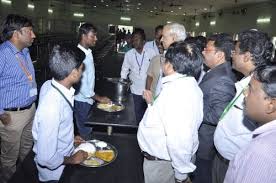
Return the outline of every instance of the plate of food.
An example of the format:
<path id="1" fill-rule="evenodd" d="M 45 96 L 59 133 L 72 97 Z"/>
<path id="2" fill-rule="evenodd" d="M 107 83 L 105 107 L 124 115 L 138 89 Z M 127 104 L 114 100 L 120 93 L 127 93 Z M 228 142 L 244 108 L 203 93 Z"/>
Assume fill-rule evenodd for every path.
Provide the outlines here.
<path id="1" fill-rule="evenodd" d="M 101 167 L 109 164 L 115 160 L 117 156 L 117 152 L 116 148 L 112 145 L 106 142 L 95 139 L 87 141 L 86 142 L 79 145 L 75 150 L 83 150 L 87 152 L 88 154 L 88 158 L 80 164 L 83 166 L 90 167 Z M 94 150 L 92 147 L 93 145 L 95 148 Z M 83 144 L 85 144 L 87 145 L 81 145 Z M 88 145 L 86 144 L 90 144 L 91 145 Z M 80 148 L 78 147 L 83 146 Z M 85 146 L 85 148 L 82 147 Z"/>
<path id="2" fill-rule="evenodd" d="M 97 108 L 107 112 L 118 112 L 124 110 L 124 108 L 125 108 L 123 104 L 113 103 L 104 104 L 102 103 L 98 103 L 97 106 Z"/>

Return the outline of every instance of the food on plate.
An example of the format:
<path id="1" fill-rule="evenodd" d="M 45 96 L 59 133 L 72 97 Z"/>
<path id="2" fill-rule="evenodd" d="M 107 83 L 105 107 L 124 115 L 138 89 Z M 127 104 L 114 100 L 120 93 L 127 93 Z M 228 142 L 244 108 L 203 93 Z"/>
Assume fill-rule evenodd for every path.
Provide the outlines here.
<path id="1" fill-rule="evenodd" d="M 98 150 L 100 151 L 96 151 L 95 156 L 96 157 L 101 159 L 107 162 L 108 162 L 112 161 L 115 156 L 115 154 L 113 150 Z"/>
<path id="2" fill-rule="evenodd" d="M 104 162 L 104 161 L 98 158 L 94 158 L 92 156 L 91 158 L 84 161 L 83 164 L 89 166 L 99 166 L 105 163 Z"/>
<path id="3" fill-rule="evenodd" d="M 82 150 L 88 153 L 88 158 L 94 155 L 96 151 L 96 147 L 92 144 L 88 142 L 84 143 L 81 143 L 74 151 L 75 153 L 80 150 Z"/>
<path id="4" fill-rule="evenodd" d="M 120 111 L 124 109 L 124 106 L 119 104 L 119 105 L 112 103 L 106 104 L 100 103 L 97 105 L 97 109 L 98 108 L 105 111 L 110 112 L 115 112 Z"/>
<path id="5" fill-rule="evenodd" d="M 100 148 L 104 148 L 107 147 L 107 143 L 102 141 L 98 141 L 100 142 L 95 143 L 96 146 Z"/>

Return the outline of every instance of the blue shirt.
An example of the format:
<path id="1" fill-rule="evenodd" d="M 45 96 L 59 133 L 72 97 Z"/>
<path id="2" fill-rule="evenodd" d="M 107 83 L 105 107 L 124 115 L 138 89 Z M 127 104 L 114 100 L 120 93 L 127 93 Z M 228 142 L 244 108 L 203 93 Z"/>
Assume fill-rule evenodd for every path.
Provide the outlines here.
<path id="1" fill-rule="evenodd" d="M 66 88 L 54 80 L 47 80 L 43 85 L 41 89 L 38 107 L 34 119 L 32 131 L 34 142 L 33 150 L 35 154 L 35 159 L 36 165 L 38 169 L 39 177 L 40 181 L 59 180 L 64 168 L 63 161 L 64 163 L 64 157 L 70 157 L 74 149 L 73 143 L 74 138 L 73 112 L 70 106 L 63 97 L 51 84 L 51 83 L 60 90 L 71 104 L 73 106 L 74 96 L 74 90 L 72 87 L 70 90 Z"/>
<path id="2" fill-rule="evenodd" d="M 34 68 L 30 56 L 28 48 L 25 48 L 20 52 L 10 41 L 6 41 L 0 45 L 0 104 L 0 114 L 3 114 L 5 108 L 24 107 L 29 105 L 33 103 L 36 99 L 36 95 L 32 96 L 30 95 L 31 89 L 35 86 L 36 89 L 35 75 Z M 22 66 L 19 65 L 21 61 L 26 69 L 32 76 L 32 82 L 30 82 L 26 74 L 23 70 Z M 18 55 L 19 59 L 15 56 Z"/>
<path id="3" fill-rule="evenodd" d="M 93 100 L 92 98 L 95 94 L 94 90 L 95 82 L 95 73 L 94 62 L 92 53 L 91 49 L 87 49 L 82 46 L 79 43 L 78 48 L 79 48 L 85 53 L 86 57 L 84 61 L 83 60 L 84 68 L 85 68 L 82 74 L 81 83 L 78 93 L 75 96 L 75 100 L 82 102 L 85 102 L 92 105 L 94 101 Z"/>

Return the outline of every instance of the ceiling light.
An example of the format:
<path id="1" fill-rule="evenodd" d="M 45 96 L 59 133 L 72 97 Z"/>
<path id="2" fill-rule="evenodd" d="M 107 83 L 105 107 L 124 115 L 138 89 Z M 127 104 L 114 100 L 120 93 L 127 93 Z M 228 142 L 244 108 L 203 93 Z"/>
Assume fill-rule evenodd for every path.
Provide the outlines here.
<path id="1" fill-rule="evenodd" d="M 104 3 L 104 0 L 101 0 L 101 3 Z"/>
<path id="2" fill-rule="evenodd" d="M 120 17 L 120 20 L 125 21 L 131 21 L 131 18 L 129 17 Z"/>
<path id="3" fill-rule="evenodd" d="M 216 25 L 216 21 L 210 21 L 210 25 L 212 26 Z"/>
<path id="4" fill-rule="evenodd" d="M 128 4 L 125 6 L 129 7 L 131 5 Z"/>
<path id="5" fill-rule="evenodd" d="M 96 8 L 98 6 L 95 5 L 92 7 Z"/>
<path id="6" fill-rule="evenodd" d="M 0 1 L 4 4 L 11 4 L 13 2 L 10 0 L 2 0 Z"/>
<path id="7" fill-rule="evenodd" d="M 128 3 L 129 1 L 130 0 L 126 0 L 124 1 Z"/>
<path id="8" fill-rule="evenodd" d="M 197 27 L 199 27 L 200 23 L 198 22 L 196 22 L 195 25 Z"/>
<path id="9" fill-rule="evenodd" d="M 104 6 L 108 7 L 110 5 L 107 4 Z"/>
<path id="10" fill-rule="evenodd" d="M 183 13 L 184 16 L 186 16 L 186 13 Z"/>
<path id="11" fill-rule="evenodd" d="M 171 21 L 167 21 L 167 24 L 173 23 Z"/>
<path id="12" fill-rule="evenodd" d="M 49 8 L 48 11 L 49 14 L 52 14 L 53 13 L 53 9 Z"/>
<path id="13" fill-rule="evenodd" d="M 153 13 L 152 9 L 150 12 Z"/>
<path id="14" fill-rule="evenodd" d="M 204 11 L 207 11 L 209 9 L 205 8 L 204 7 Z"/>
<path id="15" fill-rule="evenodd" d="M 130 8 L 126 8 L 127 11 L 130 11 Z"/>
<path id="16" fill-rule="evenodd" d="M 138 10 L 141 8 L 137 7 Z"/>
<path id="17" fill-rule="evenodd" d="M 84 17 L 84 14 L 82 13 L 74 13 L 73 16 L 78 17 Z"/>
<path id="18" fill-rule="evenodd" d="M 262 23 L 260 24 L 265 23 L 270 23 L 270 17 L 266 17 L 264 18 L 259 18 L 257 19 L 257 23 Z"/>
<path id="19" fill-rule="evenodd" d="M 141 6 L 141 3 L 138 3 L 138 6 Z"/>
<path id="20" fill-rule="evenodd" d="M 177 8 L 180 10 L 183 8 L 181 7 Z"/>
<path id="21" fill-rule="evenodd" d="M 30 9 L 34 9 L 35 8 L 34 4 L 29 4 L 26 6 Z"/>
<path id="22" fill-rule="evenodd" d="M 170 11 L 172 13 L 175 11 Z"/>

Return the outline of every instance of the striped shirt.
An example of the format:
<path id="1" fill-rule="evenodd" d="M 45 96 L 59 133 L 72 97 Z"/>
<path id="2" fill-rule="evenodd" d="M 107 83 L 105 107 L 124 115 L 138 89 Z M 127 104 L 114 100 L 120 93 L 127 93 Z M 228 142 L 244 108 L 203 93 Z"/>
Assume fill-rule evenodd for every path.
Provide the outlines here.
<path id="1" fill-rule="evenodd" d="M 247 147 L 238 153 L 235 157 L 230 163 L 224 182 L 225 183 L 276 183 L 276 120 L 273 121 L 268 123 L 256 129 L 253 133 L 253 139 Z"/>
<path id="2" fill-rule="evenodd" d="M 27 106 L 31 104 L 36 100 L 36 96 L 30 97 L 30 92 L 33 86 L 36 86 L 35 79 L 35 73 L 31 58 L 29 53 L 29 49 L 25 48 L 20 51 L 9 41 L 6 41 L 0 45 L 0 104 L 0 114 L 3 114 L 5 108 L 23 107 Z M 23 66 L 20 65 L 20 61 L 22 63 L 28 72 L 32 75 L 32 79 L 33 83 L 30 82 L 26 74 L 23 69 Z M 18 57 L 17 59 L 16 54 Z"/>

